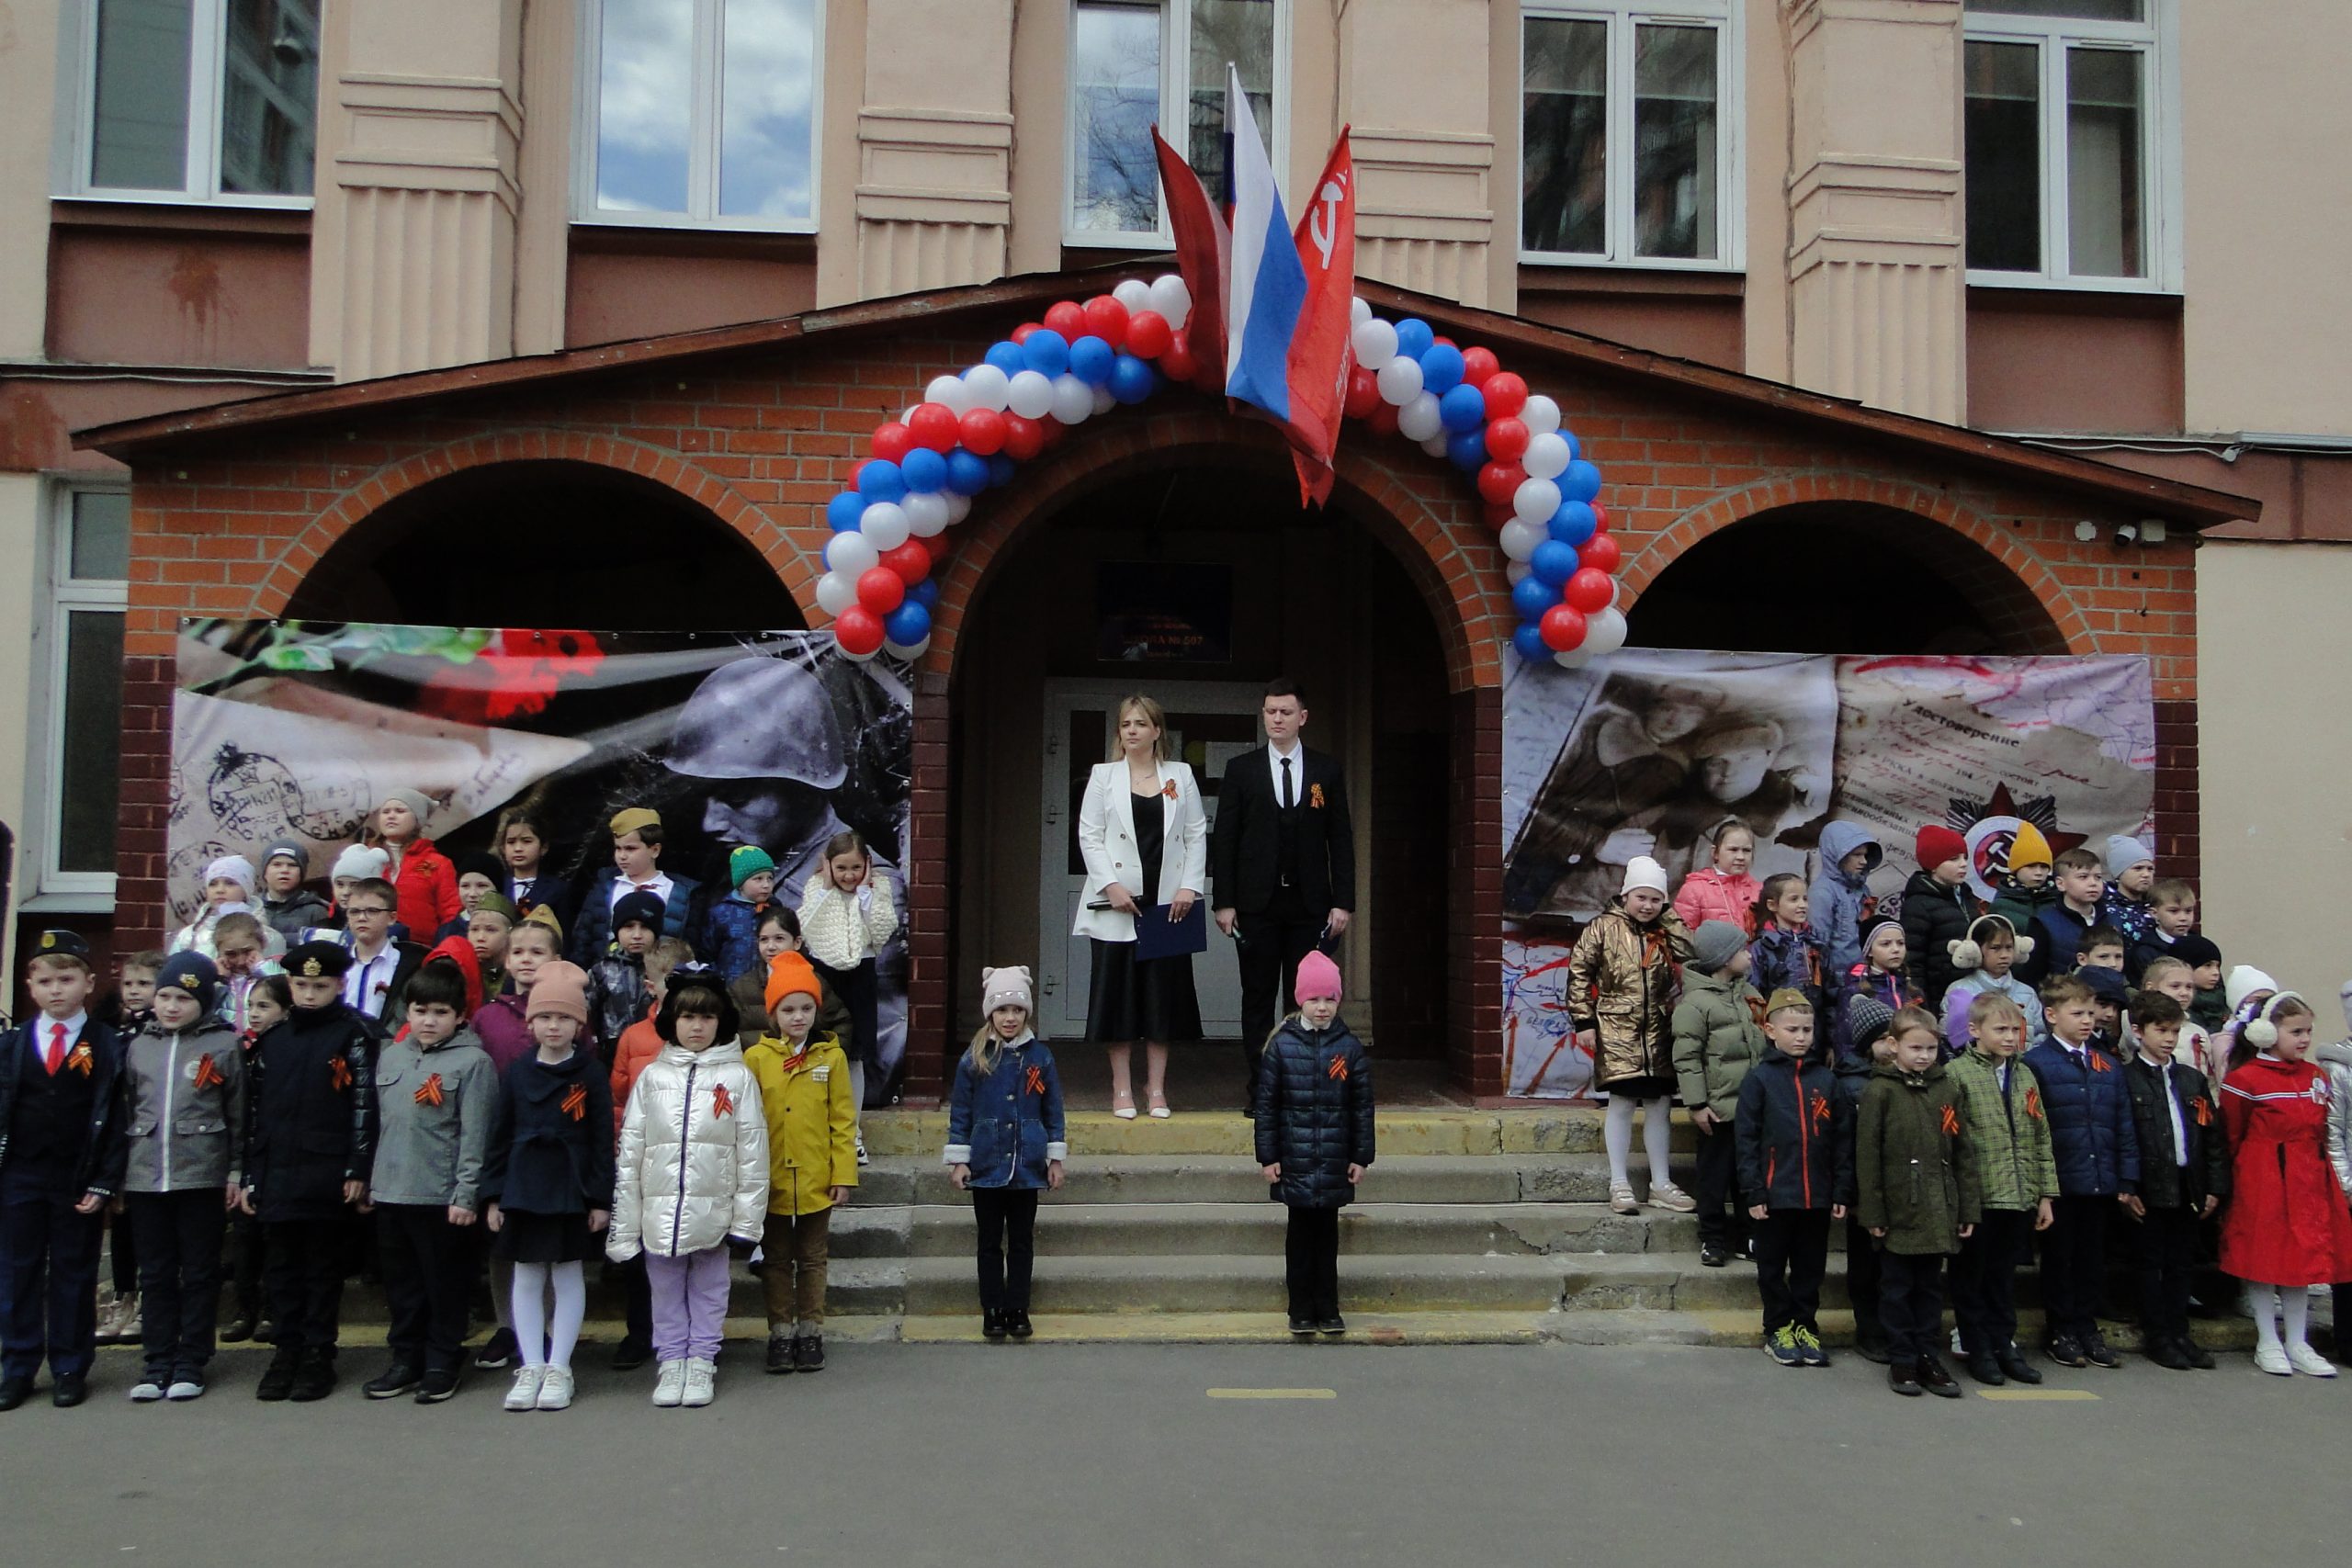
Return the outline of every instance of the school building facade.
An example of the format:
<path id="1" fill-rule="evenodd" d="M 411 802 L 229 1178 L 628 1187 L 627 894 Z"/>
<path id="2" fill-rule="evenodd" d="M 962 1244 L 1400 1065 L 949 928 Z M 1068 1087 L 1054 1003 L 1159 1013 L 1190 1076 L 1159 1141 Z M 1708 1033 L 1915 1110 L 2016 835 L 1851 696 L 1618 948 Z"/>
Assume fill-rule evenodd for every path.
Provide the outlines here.
<path id="1" fill-rule="evenodd" d="M 1363 296 L 1494 349 L 1561 406 L 1606 472 L 1635 643 L 1832 651 L 2143 652 L 2156 674 L 2160 854 L 2204 884 L 2210 931 L 2305 987 L 2331 983 L 2325 935 L 2303 927 L 2352 863 L 2323 784 L 2346 764 L 2352 688 L 2331 614 L 2352 583 L 2352 392 L 2337 374 L 2352 311 L 2324 282 L 2347 204 L 2321 188 L 2346 119 L 2323 73 L 2352 40 L 2352 19 L 2319 4 L 2192 6 L 2163 0 L 1719 0 L 1509 6 L 1454 0 L 75 0 L 0 49 L 0 117 L 54 155 L 0 174 L 0 545 L 31 648 L 1 673 L 0 812 L 17 833 L 16 920 L 82 922 L 122 945 L 155 935 L 161 906 L 174 631 L 184 615 L 648 626 L 811 626 L 824 513 L 876 425 L 1046 304 L 1169 269 L 1134 131 L 1184 121 L 1197 164 L 1217 158 L 1214 77 L 1237 59 L 1289 181 L 1310 179 L 1340 123 L 1355 126 Z M 1106 562 L 1224 562 L 1233 567 L 1233 647 L 1182 694 L 1205 722 L 1278 670 L 1307 683 L 1314 731 L 1363 781 L 1363 916 L 1347 940 L 1388 1051 L 1446 1057 L 1464 1089 L 1499 1092 L 1500 650 L 1511 626 L 1503 558 L 1463 476 L 1403 442 L 1348 433 L 1334 506 L 1305 514 L 1265 428 L 1175 390 L 1080 427 L 960 526 L 916 690 L 910 1091 L 933 1086 L 981 962 L 1035 950 L 1059 819 L 1037 759 L 1078 745 L 1128 672 L 1100 660 L 1085 600 Z M 1823 558 L 1853 560 L 1897 598 L 1860 645 L 1813 604 Z M 546 568 L 507 576 L 438 570 L 501 526 L 545 542 Z"/>

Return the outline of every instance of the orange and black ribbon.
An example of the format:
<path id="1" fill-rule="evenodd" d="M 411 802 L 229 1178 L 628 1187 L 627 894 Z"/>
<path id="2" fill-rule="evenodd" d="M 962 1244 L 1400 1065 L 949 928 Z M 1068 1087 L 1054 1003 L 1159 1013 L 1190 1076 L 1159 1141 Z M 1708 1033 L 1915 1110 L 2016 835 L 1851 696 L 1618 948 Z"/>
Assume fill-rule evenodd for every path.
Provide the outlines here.
<path id="1" fill-rule="evenodd" d="M 1319 783 L 1309 785 L 1309 808 L 1324 808 L 1326 802 L 1323 787 Z"/>
<path id="2" fill-rule="evenodd" d="M 1041 1066 L 1032 1064 L 1027 1067 L 1025 1077 L 1025 1088 L 1028 1092 L 1042 1097 L 1046 1090 L 1045 1080 Z"/>
<path id="3" fill-rule="evenodd" d="M 77 1044 L 66 1058 L 65 1066 L 77 1071 L 87 1079 L 94 1072 L 94 1056 L 90 1047 L 85 1042 Z"/>
<path id="4" fill-rule="evenodd" d="M 575 1084 L 568 1088 L 560 1100 L 560 1110 L 577 1122 L 584 1120 L 587 1095 L 583 1085 Z"/>
<path id="5" fill-rule="evenodd" d="M 2192 1097 L 2191 1105 L 2196 1123 L 2200 1128 L 2210 1126 L 2211 1118 L 2211 1107 L 2204 1096 Z"/>
<path id="6" fill-rule="evenodd" d="M 1350 1077 L 1348 1060 L 1343 1056 L 1334 1056 L 1328 1069 L 1328 1076 L 1335 1081 L 1344 1081 Z"/>
<path id="7" fill-rule="evenodd" d="M 413 1098 L 417 1105 L 437 1108 L 444 1104 L 446 1096 L 442 1078 L 437 1072 L 430 1075 L 414 1092 Z"/>
<path id="8" fill-rule="evenodd" d="M 1961 1134 L 1962 1124 L 1955 1107 L 1947 1103 L 1941 1109 L 1941 1130 L 1947 1137 L 1956 1137 Z"/>
<path id="9" fill-rule="evenodd" d="M 715 1117 L 725 1117 L 734 1113 L 735 1108 L 731 1094 L 724 1083 L 713 1085 L 713 1113 Z"/>
<path id="10" fill-rule="evenodd" d="M 200 1056 L 193 1078 L 193 1086 L 198 1089 L 225 1085 L 226 1080 L 211 1054 L 206 1053 Z"/>
<path id="11" fill-rule="evenodd" d="M 349 1089 L 353 1081 L 353 1074 L 345 1055 L 338 1055 L 329 1059 L 328 1065 L 331 1085 L 334 1090 L 340 1092 Z"/>
<path id="12" fill-rule="evenodd" d="M 2030 1118 L 2037 1120 L 2043 1119 L 2044 1114 L 2041 1098 L 2038 1089 L 2028 1089 L 2023 1108 Z"/>
<path id="13" fill-rule="evenodd" d="M 1826 1125 L 1831 1118 L 1833 1109 L 1831 1100 L 1827 1095 L 1816 1095 L 1812 1098 L 1812 1118 L 1816 1128 Z"/>
<path id="14" fill-rule="evenodd" d="M 2086 1054 L 2091 1072 L 2105 1072 L 2111 1071 L 2112 1067 L 2102 1052 L 2094 1048 L 2086 1050 Z"/>

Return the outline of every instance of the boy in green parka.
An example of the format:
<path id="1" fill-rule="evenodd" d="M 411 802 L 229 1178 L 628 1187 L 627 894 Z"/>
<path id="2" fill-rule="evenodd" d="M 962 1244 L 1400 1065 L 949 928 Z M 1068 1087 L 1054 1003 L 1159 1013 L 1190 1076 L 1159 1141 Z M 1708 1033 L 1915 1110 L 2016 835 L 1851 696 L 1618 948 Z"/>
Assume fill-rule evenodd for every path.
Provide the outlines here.
<path id="1" fill-rule="evenodd" d="M 1940 1034 L 1934 1017 L 1919 1008 L 1898 1010 L 1889 1031 L 1894 1039 L 1894 1062 L 1876 1068 L 1860 1104 L 1856 1136 L 1857 1215 L 1881 1253 L 1881 1314 L 1890 1343 L 1889 1384 L 1896 1393 L 1915 1398 L 1924 1391 L 1956 1399 L 1962 1391 L 1934 1352 L 1941 1324 L 1943 1264 L 1973 1231 L 1982 1211 L 1981 1185 L 1973 1146 L 1966 1136 L 1961 1089 L 1939 1061 Z"/>
<path id="2" fill-rule="evenodd" d="M 1747 1256 L 1751 1250 L 1745 1210 L 1732 1202 L 1736 1157 L 1734 1122 L 1743 1079 L 1770 1049 L 1763 1030 L 1763 998 L 1746 979 L 1752 962 L 1744 930 L 1724 920 L 1707 920 L 1692 935 L 1692 956 L 1684 965 L 1680 996 L 1672 1012 L 1673 1058 L 1679 1090 L 1698 1133 L 1696 1171 L 1701 1262 L 1711 1269 L 1724 1267 L 1733 1253 Z"/>
<path id="3" fill-rule="evenodd" d="M 2027 1015 L 2011 997 L 1989 990 L 1973 997 L 1966 1019 L 1971 1044 L 1946 1070 L 1962 1090 L 1965 1131 L 1981 1177 L 1983 1213 L 1975 1233 L 1963 1241 L 1951 1271 L 1951 1292 L 1965 1364 L 1973 1379 L 1994 1387 L 2010 1380 L 2032 1385 L 2043 1381 L 2015 1344 L 2014 1270 L 2030 1249 L 2032 1235 L 2051 1225 L 2059 1183 L 2039 1082 L 2018 1056 L 2027 1043 Z"/>

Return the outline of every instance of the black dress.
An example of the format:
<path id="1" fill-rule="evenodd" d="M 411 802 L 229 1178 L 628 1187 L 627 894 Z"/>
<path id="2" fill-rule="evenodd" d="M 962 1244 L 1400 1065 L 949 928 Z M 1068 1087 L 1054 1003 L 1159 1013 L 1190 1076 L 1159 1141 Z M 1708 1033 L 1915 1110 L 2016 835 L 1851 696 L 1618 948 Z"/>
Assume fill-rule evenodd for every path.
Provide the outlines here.
<path id="1" fill-rule="evenodd" d="M 1125 1043 L 1142 1039 L 1159 1043 L 1200 1040 L 1202 1030 L 1190 954 L 1138 962 L 1134 942 L 1091 939 L 1091 987 L 1085 1039 L 1091 1043 Z M 1161 901 L 1158 882 L 1165 838 L 1163 805 L 1159 794 L 1131 794 L 1136 846 L 1142 867 L 1142 887 L 1129 888 L 1145 919 Z"/>

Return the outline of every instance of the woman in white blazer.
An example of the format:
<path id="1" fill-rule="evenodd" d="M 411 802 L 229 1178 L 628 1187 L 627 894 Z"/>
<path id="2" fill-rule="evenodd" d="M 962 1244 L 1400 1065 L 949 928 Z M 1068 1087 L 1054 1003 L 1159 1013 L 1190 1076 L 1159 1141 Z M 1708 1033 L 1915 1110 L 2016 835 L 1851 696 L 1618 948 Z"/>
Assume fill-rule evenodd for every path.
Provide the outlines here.
<path id="1" fill-rule="evenodd" d="M 1078 838 L 1087 874 L 1073 932 L 1091 939 L 1092 959 L 1086 1040 L 1108 1045 L 1115 1116 L 1131 1120 L 1137 1114 L 1131 1081 L 1131 1042 L 1147 1045 L 1148 1113 L 1156 1119 L 1170 1116 L 1165 1092 L 1167 1041 L 1200 1039 L 1202 1028 L 1189 955 L 1139 961 L 1135 956 L 1136 921 L 1169 905 L 1169 918 L 1182 919 L 1206 893 L 1207 824 L 1199 789 L 1189 765 L 1168 758 L 1164 712 L 1154 700 L 1138 694 L 1121 702 L 1111 759 L 1093 767 L 1079 815 Z"/>

